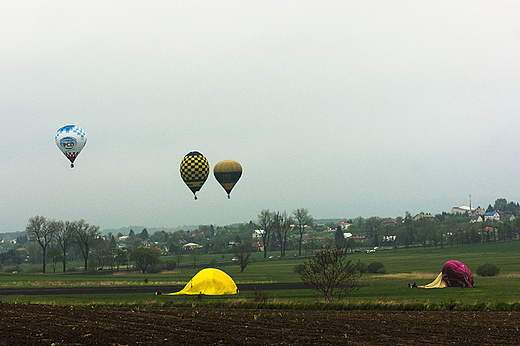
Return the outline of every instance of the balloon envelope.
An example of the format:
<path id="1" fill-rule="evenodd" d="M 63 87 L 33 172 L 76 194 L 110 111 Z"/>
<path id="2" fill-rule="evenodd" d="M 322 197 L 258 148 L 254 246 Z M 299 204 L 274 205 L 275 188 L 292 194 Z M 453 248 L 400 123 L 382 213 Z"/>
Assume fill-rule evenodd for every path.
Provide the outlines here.
<path id="1" fill-rule="evenodd" d="M 195 199 L 197 199 L 196 192 L 199 191 L 207 179 L 209 172 L 209 164 L 205 156 L 197 151 L 193 151 L 184 156 L 180 166 L 180 173 L 183 180 L 193 193 L 195 195 Z"/>
<path id="2" fill-rule="evenodd" d="M 201 294 L 210 295 L 226 295 L 237 294 L 239 291 L 234 281 L 227 273 L 215 268 L 206 268 L 198 272 L 186 285 L 181 291 L 167 294 L 170 295 L 182 295 L 180 294 L 195 295 Z"/>
<path id="3" fill-rule="evenodd" d="M 473 275 L 468 267 L 461 262 L 454 260 L 450 260 L 445 263 L 442 270 L 443 279 L 446 283 L 448 287 L 460 287 L 461 285 L 464 287 L 473 287 L 474 281 Z"/>
<path id="4" fill-rule="evenodd" d="M 74 166 L 74 162 L 77 157 L 85 145 L 87 141 L 86 133 L 82 128 L 75 125 L 66 125 L 57 130 L 55 137 L 55 141 L 57 146 L 68 159 L 71 163 L 71 168 L 75 167 Z"/>
<path id="5" fill-rule="evenodd" d="M 214 168 L 214 175 L 216 179 L 226 191 L 228 194 L 228 199 L 231 191 L 240 178 L 242 174 L 242 166 L 237 161 L 231 160 L 224 160 L 217 163 Z"/>

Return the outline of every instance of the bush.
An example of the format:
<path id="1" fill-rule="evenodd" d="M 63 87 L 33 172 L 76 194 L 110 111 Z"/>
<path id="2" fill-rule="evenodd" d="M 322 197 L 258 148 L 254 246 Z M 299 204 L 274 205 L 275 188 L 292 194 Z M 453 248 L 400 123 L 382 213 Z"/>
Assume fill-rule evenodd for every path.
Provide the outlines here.
<path id="1" fill-rule="evenodd" d="M 365 263 L 361 262 L 358 265 L 357 270 L 362 274 L 367 272 L 367 265 Z"/>
<path id="2" fill-rule="evenodd" d="M 334 248 L 325 248 L 316 252 L 314 256 L 304 263 L 298 269 L 300 278 L 305 286 L 312 288 L 322 293 L 326 301 L 330 302 L 344 298 L 352 291 L 359 288 L 357 282 L 361 275 L 357 269 L 359 261 L 353 262 L 347 258 L 344 248 L 338 247 Z"/>
<path id="3" fill-rule="evenodd" d="M 12 267 L 6 267 L 4 271 L 4 272 L 9 273 L 21 273 L 22 271 L 21 267 L 19 266 L 14 266 Z"/>
<path id="4" fill-rule="evenodd" d="M 176 269 L 177 265 L 177 263 L 173 260 L 166 260 L 162 262 L 162 267 L 164 270 L 168 270 L 170 271 Z"/>
<path id="5" fill-rule="evenodd" d="M 258 302 L 262 303 L 266 302 L 267 298 L 268 298 L 267 294 L 262 291 L 254 291 L 254 295 L 253 300 L 254 302 Z"/>
<path id="6" fill-rule="evenodd" d="M 304 268 L 305 267 L 301 264 L 296 265 L 293 269 L 293 272 L 295 273 L 299 273 L 297 274 L 301 273 Z"/>
<path id="7" fill-rule="evenodd" d="M 487 263 L 483 265 L 478 267 L 477 270 L 477 274 L 481 276 L 494 276 L 498 274 L 499 274 L 500 269 L 495 265 L 491 263 Z"/>
<path id="8" fill-rule="evenodd" d="M 380 262 L 373 262 L 369 264 L 366 269 L 368 273 L 378 273 L 382 274 L 386 273 L 386 269 L 382 263 Z"/>
<path id="9" fill-rule="evenodd" d="M 160 264 L 151 264 L 146 271 L 146 273 L 155 274 L 159 273 L 161 272 L 161 268 Z"/>
<path id="10" fill-rule="evenodd" d="M 32 266 L 30 267 L 29 267 L 23 272 L 28 273 L 42 273 L 42 268 L 39 266 Z"/>

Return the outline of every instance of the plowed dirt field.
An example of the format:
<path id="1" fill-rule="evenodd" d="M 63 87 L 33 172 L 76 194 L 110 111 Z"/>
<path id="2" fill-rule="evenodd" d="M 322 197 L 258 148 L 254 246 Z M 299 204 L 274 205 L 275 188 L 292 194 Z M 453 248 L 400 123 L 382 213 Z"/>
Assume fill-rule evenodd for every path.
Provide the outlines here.
<path id="1" fill-rule="evenodd" d="M 12 304 L 0 303 L 0 345 L 347 345 L 405 345 L 426 344 L 447 345 L 451 344 L 500 345 L 518 345 L 520 341 L 520 312 L 464 312 L 454 311 L 432 312 L 352 311 L 320 311 L 213 308 L 206 307 L 180 308 L 115 308 Z"/>

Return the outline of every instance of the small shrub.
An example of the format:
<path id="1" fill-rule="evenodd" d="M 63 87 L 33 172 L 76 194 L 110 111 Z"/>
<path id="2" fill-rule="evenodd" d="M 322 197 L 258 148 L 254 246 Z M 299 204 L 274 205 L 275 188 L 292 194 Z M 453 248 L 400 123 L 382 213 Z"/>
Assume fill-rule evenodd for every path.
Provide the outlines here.
<path id="1" fill-rule="evenodd" d="M 154 265 L 150 265 L 146 271 L 147 273 L 151 274 L 155 274 L 160 272 L 161 270 L 161 266 L 158 264 L 152 264 Z"/>
<path id="2" fill-rule="evenodd" d="M 9 273 L 21 273 L 22 271 L 21 267 L 19 266 L 15 266 L 13 267 L 6 267 L 4 271 L 4 272 Z"/>
<path id="3" fill-rule="evenodd" d="M 177 263 L 173 260 L 167 260 L 162 262 L 162 268 L 165 270 L 172 270 L 176 269 L 177 265 Z"/>
<path id="4" fill-rule="evenodd" d="M 386 269 L 382 263 L 380 262 L 371 262 L 367 267 L 367 272 L 370 273 L 378 273 L 382 274 L 386 273 Z"/>
<path id="5" fill-rule="evenodd" d="M 255 291 L 254 294 L 253 301 L 255 302 L 264 303 L 267 299 L 268 298 L 267 294 L 262 291 Z"/>
<path id="6" fill-rule="evenodd" d="M 293 272 L 295 273 L 299 273 L 298 274 L 302 272 L 303 269 L 303 265 L 301 264 L 296 265 L 293 269 Z"/>
<path id="7" fill-rule="evenodd" d="M 367 265 L 365 263 L 361 262 L 360 262 L 357 267 L 357 270 L 362 274 L 366 273 L 367 271 Z"/>
<path id="8" fill-rule="evenodd" d="M 491 263 L 487 263 L 483 265 L 478 267 L 477 270 L 477 274 L 481 276 L 494 276 L 498 274 L 499 274 L 500 269 L 495 265 Z"/>
<path id="9" fill-rule="evenodd" d="M 24 271 L 27 273 L 40 273 L 42 272 L 42 268 L 39 266 L 33 266 L 28 268 Z"/>

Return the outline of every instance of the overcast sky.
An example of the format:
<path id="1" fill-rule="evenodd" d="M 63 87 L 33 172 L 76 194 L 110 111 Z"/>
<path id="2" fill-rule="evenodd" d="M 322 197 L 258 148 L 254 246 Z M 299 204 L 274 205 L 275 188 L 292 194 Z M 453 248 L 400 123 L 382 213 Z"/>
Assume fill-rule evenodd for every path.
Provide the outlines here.
<path id="1" fill-rule="evenodd" d="M 13 1 L 0 4 L 0 232 L 23 231 L 29 218 L 38 215 L 61 220 L 82 219 L 103 229 L 135 225 L 162 227 L 197 224 L 224 225 L 255 220 L 262 209 L 290 212 L 304 206 L 314 218 L 403 216 L 405 211 L 439 213 L 468 202 L 472 194 L 472 206 L 493 204 L 497 197 L 520 202 L 520 1 L 254 1 L 108 1 L 65 1 Z M 243 164 L 243 174 L 229 199 L 212 174 L 195 199 L 180 177 L 179 166 L 183 156 L 194 149 L 204 154 L 212 167 L 220 160 L 233 159 Z M 72 168 L 53 140 L 57 129 L 66 124 L 75 124 L 85 129 L 89 140 Z"/>

